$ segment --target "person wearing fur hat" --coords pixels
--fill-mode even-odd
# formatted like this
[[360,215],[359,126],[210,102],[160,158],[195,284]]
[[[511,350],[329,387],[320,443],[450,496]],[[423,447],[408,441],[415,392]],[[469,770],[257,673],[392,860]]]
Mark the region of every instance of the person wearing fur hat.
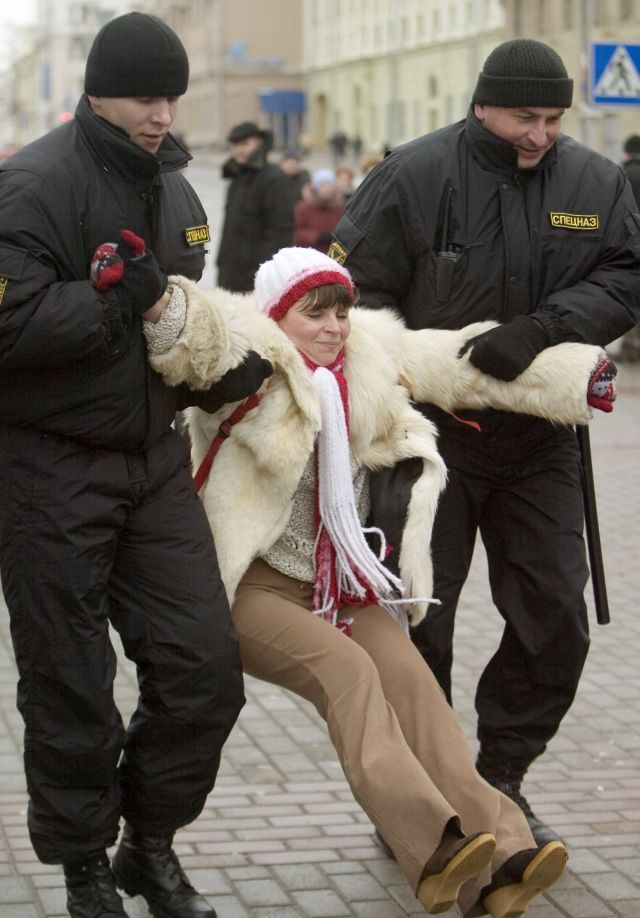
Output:
[[[289,247],[259,267],[253,297],[236,296],[220,289],[208,293],[184,278],[172,277],[172,301],[158,324],[145,323],[151,363],[168,384],[206,390],[253,349],[271,361],[275,373],[253,397],[211,416],[195,408],[188,411],[195,481],[210,522],[246,673],[292,690],[312,703],[323,717],[355,797],[390,846],[411,887],[428,913],[441,913],[457,901],[465,914],[521,915],[531,900],[560,876],[568,855],[563,843],[553,840],[539,851],[520,808],[480,778],[463,735],[440,688],[408,636],[408,623],[419,624],[432,597],[430,530],[447,471],[437,449],[435,426],[412,405],[412,399],[434,401],[446,412],[488,406],[548,418],[561,425],[589,422],[591,405],[608,409],[614,396],[615,370],[599,347],[568,343],[544,351],[517,381],[497,381],[474,367],[463,347],[496,323],[477,323],[457,331],[409,331],[393,312],[357,309],[357,292],[348,270],[313,248]],[[405,459],[417,467],[406,516],[383,530],[375,522],[380,510],[370,503],[370,473]]]
[[[202,275],[208,229],[204,208],[181,171],[191,158],[169,132],[190,74],[186,52],[178,36],[160,19],[136,11],[108,21],[96,36],[87,59],[84,91],[73,120],[25,147],[0,169],[0,466],[4,493],[0,506],[0,566],[20,679],[17,702],[25,724],[24,742],[30,839],[40,861],[64,866],[69,916],[77,918],[124,918],[126,912],[113,880],[130,895],[144,895],[153,914],[165,918],[214,918],[215,910],[191,887],[172,849],[173,833],[197,817],[214,783],[222,746],[244,702],[238,647],[206,517],[193,495],[186,444],[171,426],[177,409],[198,401],[207,407],[251,393],[269,371],[260,357],[251,354],[236,376],[205,395],[167,386],[149,367],[141,320],[157,318],[169,300],[167,274],[177,272],[196,281]],[[109,622],[117,628],[127,655],[138,665],[139,705],[126,729],[112,697],[117,658],[109,638]],[[126,825],[112,866],[105,852],[117,842],[121,817]]]
[[272,131],[259,128],[257,124],[247,121],[234,126],[227,137],[231,150],[231,155],[222,166],[222,177],[229,180],[223,224],[217,258],[217,283],[226,289],[237,292],[248,292],[252,290],[255,273],[260,263],[270,257],[283,246],[290,245],[293,237],[293,208],[289,179],[278,165],[269,162],[268,155],[273,143]]
[[[479,336],[470,346],[470,362],[497,380],[519,379],[539,353],[564,341],[604,345],[620,337],[636,322],[640,308],[640,221],[622,168],[560,132],[563,114],[572,103],[573,82],[555,49],[531,38],[517,38],[498,45],[486,58],[465,119],[393,149],[357,189],[335,231],[331,254],[352,271],[364,308],[394,308],[412,329],[457,329],[473,321],[493,319],[503,323]],[[486,550],[493,601],[505,623],[502,639],[476,686],[480,771],[485,778],[511,796],[524,810],[537,840],[543,842],[558,835],[536,817],[521,789],[527,769],[545,750],[572,704],[590,643],[584,590],[589,576],[584,540],[580,453],[574,430],[493,408],[464,413],[461,421],[426,402],[422,412],[439,425],[439,446],[449,469],[448,485],[440,502],[434,530],[434,594],[441,600],[413,630],[413,638],[450,700],[455,613],[479,532]],[[394,476],[405,489],[411,468]]]

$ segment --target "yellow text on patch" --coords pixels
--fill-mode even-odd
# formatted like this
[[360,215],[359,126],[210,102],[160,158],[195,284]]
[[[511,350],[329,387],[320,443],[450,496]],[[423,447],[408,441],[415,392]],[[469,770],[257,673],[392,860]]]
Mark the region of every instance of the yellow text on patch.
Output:
[[192,246],[212,241],[211,240],[208,224],[187,228],[186,228],[184,232],[186,242],[188,246]]
[[549,217],[552,226],[576,230],[592,230],[599,229],[599,214],[573,214],[558,212],[550,212]]

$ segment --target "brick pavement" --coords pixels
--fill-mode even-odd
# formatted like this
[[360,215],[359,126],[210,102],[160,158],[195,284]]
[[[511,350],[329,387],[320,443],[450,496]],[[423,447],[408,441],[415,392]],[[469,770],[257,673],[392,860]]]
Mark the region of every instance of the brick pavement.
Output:
[[[394,863],[386,859],[373,840],[371,826],[349,791],[321,722],[312,707],[274,686],[247,679],[247,704],[225,750],[218,783],[198,821],[177,835],[177,849],[191,877],[223,918],[395,918],[424,915]],[[640,445],[640,368],[621,367],[620,399],[612,416],[598,416],[590,426],[613,624],[603,628],[594,625],[592,648],[575,703],[543,760],[534,766],[524,788],[537,812],[551,823],[570,844],[570,868],[552,891],[529,908],[530,918],[638,918],[640,911],[640,677],[637,659],[640,648],[640,622],[635,609],[640,585],[638,460]],[[16,674],[10,646],[6,608],[0,609],[0,918],[56,918],[66,915],[61,870],[38,863],[32,851],[25,826],[27,801],[20,753],[22,725],[14,706]],[[478,675],[497,642],[498,622],[488,596],[483,555],[479,549],[463,598],[456,632],[455,705],[470,741],[474,745],[473,691]],[[131,665],[121,656],[115,692],[126,717],[135,699],[135,677]],[[145,918],[148,914],[141,898],[126,902],[130,918]]]

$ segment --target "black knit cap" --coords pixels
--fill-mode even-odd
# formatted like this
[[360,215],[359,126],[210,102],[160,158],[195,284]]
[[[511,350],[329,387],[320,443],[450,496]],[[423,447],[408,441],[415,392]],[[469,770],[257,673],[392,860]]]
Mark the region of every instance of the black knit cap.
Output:
[[573,80],[569,78],[562,59],[551,47],[539,41],[528,39],[514,39],[501,44],[493,50],[486,60],[476,86],[472,101],[477,104],[511,108],[526,107],[568,108],[572,105]]
[[236,143],[251,137],[257,137],[265,141],[271,132],[267,130],[260,129],[256,123],[247,121],[248,122],[242,122],[234,126],[229,133],[227,139],[229,143]]
[[84,89],[87,94],[100,97],[170,97],[184,94],[188,85],[189,69],[188,59],[184,46],[173,30],[157,17],[137,12],[133,12],[115,18],[104,25],[94,39],[86,64]]
[[626,140],[623,148],[624,152],[630,155],[640,155],[640,135],[630,135]]

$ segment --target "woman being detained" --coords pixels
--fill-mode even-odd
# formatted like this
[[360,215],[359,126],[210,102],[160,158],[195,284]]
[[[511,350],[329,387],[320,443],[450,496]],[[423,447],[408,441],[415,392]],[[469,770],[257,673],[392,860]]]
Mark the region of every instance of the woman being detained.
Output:
[[[602,408],[614,398],[612,367],[599,347],[567,343],[545,350],[519,378],[507,384],[480,373],[461,352],[465,342],[495,323],[478,323],[458,331],[409,331],[392,312],[355,309],[356,290],[346,269],[315,249],[287,248],[259,267],[253,297],[203,291],[184,278],[173,278],[172,304],[159,324],[146,326],[151,363],[171,384],[205,390],[253,349],[272,361],[274,373],[255,398],[235,412],[223,441],[215,439],[220,425],[237,406],[226,406],[215,414],[189,408],[194,469],[200,468],[212,443],[222,444],[211,466],[202,466],[200,495],[210,520],[246,673],[292,691],[311,702],[324,720],[354,796],[390,847],[411,888],[428,913],[439,913],[458,903],[464,914],[511,918],[523,914],[531,900],[559,878],[568,856],[560,840],[537,849],[521,809],[478,776],[468,744],[432,673],[408,637],[408,624],[418,623],[431,599],[430,535],[437,500],[446,478],[433,424],[412,407],[411,400],[432,402],[450,411],[488,406],[546,417],[563,424],[586,423],[592,415],[586,397],[595,377],[608,373]],[[420,468],[409,491],[402,540],[392,553],[399,557],[399,577],[382,563],[388,550],[384,533],[368,531],[371,472],[414,459]]]

